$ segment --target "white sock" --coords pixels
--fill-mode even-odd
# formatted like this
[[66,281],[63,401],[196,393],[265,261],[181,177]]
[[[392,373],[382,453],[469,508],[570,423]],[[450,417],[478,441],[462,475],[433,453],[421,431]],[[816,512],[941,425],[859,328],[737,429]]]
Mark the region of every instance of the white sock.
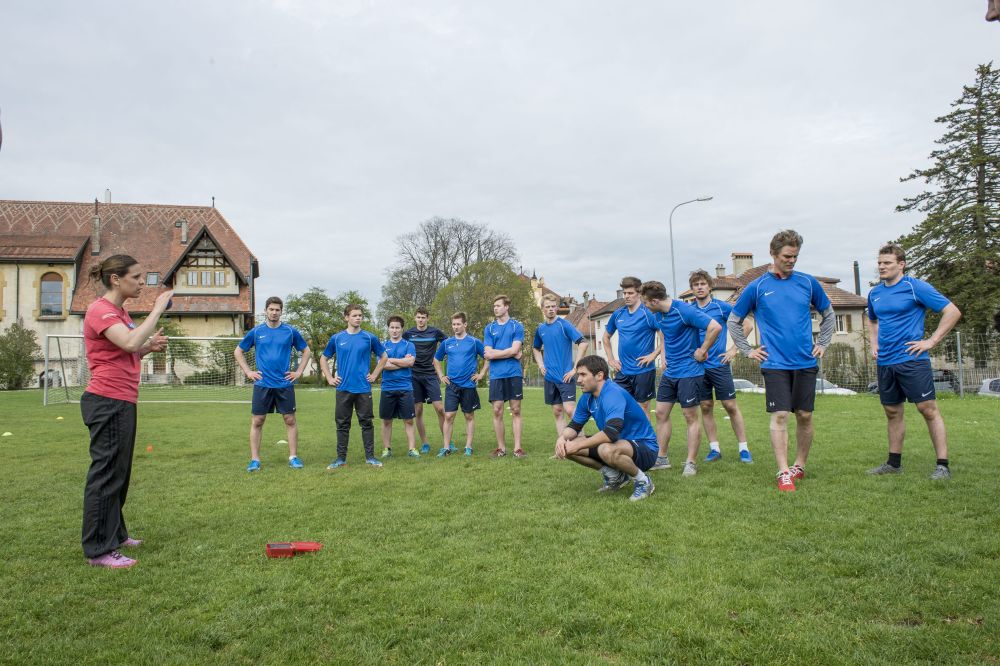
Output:
[[618,475],[618,471],[609,466],[605,465],[600,468],[600,473],[606,478],[612,478]]
[[647,483],[649,480],[646,474],[640,469],[637,474],[633,477],[633,481],[637,483]]
[[709,446],[711,450],[718,452],[720,452],[720,447],[719,442],[715,441],[716,442],[709,442]]
[[291,455],[289,456],[289,460],[291,460],[297,456]]
[[740,452],[741,451],[748,451],[748,443],[746,442],[741,442],[738,444]]

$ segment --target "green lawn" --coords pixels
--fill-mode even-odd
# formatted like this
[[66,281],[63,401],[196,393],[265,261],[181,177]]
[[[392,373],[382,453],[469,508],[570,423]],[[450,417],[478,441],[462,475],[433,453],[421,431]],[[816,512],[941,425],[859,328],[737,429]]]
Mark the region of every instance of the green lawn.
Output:
[[[289,470],[281,420],[273,416],[265,427],[262,473],[246,474],[249,405],[140,404],[139,436],[127,513],[132,534],[146,540],[131,571],[107,571],[86,566],[79,545],[82,493],[89,457],[78,405],[42,407],[40,392],[0,394],[0,439],[5,467],[0,492],[0,590],[0,663],[136,663],[788,663],[1000,663],[1000,490],[997,452],[1000,400],[941,400],[950,435],[953,481],[936,485],[927,479],[935,458],[924,427],[911,407],[904,476],[871,479],[863,471],[885,460],[884,418],[875,397],[818,397],[815,447],[798,493],[778,495],[761,396],[740,394],[756,464],[738,464],[732,432],[720,411],[724,458],[689,478],[680,477],[681,442],[673,444],[674,469],[653,473],[658,488],[651,499],[633,505],[626,494],[597,496],[598,474],[549,457],[555,428],[539,391],[529,390],[525,399],[527,460],[487,459],[494,442],[488,412],[479,412],[475,458],[392,459],[382,470],[364,466],[356,423],[347,467],[332,473],[324,468],[334,456],[333,391],[317,390],[298,392],[304,471]],[[285,561],[264,558],[266,541],[319,540],[324,551]],[[396,451],[406,449],[397,426]]]

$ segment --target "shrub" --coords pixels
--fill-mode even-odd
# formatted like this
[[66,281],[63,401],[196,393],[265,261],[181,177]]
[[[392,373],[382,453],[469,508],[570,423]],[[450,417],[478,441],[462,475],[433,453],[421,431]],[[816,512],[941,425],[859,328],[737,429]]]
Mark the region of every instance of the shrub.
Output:
[[0,334],[0,389],[9,390],[17,390],[25,387],[34,378],[34,360],[40,356],[42,350],[37,343],[35,332],[22,326],[18,323],[14,323],[4,333]]

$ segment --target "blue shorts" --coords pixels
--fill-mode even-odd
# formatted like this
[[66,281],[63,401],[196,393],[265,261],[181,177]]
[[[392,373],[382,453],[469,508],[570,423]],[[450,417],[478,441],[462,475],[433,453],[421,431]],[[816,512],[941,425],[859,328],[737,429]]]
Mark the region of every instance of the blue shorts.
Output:
[[412,420],[415,416],[413,392],[400,390],[398,391],[381,391],[379,407],[379,418],[385,420],[397,419]]
[[661,378],[656,397],[657,403],[680,403],[682,408],[689,408],[697,405],[700,401],[700,391],[703,380],[702,376],[679,378],[671,378],[664,374]]
[[652,369],[647,372],[635,375],[625,375],[620,372],[615,375],[614,382],[625,389],[636,401],[641,403],[649,401],[654,395],[655,391],[655,369]]
[[572,382],[553,382],[545,379],[544,386],[544,400],[546,405],[553,405],[576,401],[576,384]]
[[904,399],[914,403],[935,400],[936,396],[930,359],[920,359],[887,366],[877,366],[880,401],[883,405],[894,405],[903,403]]
[[296,410],[294,387],[290,386],[282,388],[269,388],[254,384],[251,411],[252,415],[264,415],[274,412],[282,414],[294,414]]
[[521,376],[515,377],[494,379],[490,379],[489,386],[489,402],[502,401],[521,400],[523,396],[523,380]]
[[448,384],[445,389],[444,406],[445,412],[457,412],[460,405],[463,412],[468,414],[480,409],[480,401],[476,387],[459,387],[453,384]]
[[731,369],[729,365],[724,365],[719,367],[706,369],[700,389],[699,399],[702,401],[708,401],[712,400],[712,393],[713,387],[715,392],[715,399],[722,401],[727,400],[735,399],[736,392]]
[[[640,470],[644,472],[649,470],[655,464],[658,452],[641,442],[637,442],[630,440],[618,440],[621,441],[626,441],[632,446],[632,460]],[[588,457],[601,463],[608,464],[599,455],[598,451],[599,445],[588,449]]]
[[441,401],[442,397],[439,378],[435,375],[431,376],[417,375],[411,375],[413,399],[415,403],[431,403]]

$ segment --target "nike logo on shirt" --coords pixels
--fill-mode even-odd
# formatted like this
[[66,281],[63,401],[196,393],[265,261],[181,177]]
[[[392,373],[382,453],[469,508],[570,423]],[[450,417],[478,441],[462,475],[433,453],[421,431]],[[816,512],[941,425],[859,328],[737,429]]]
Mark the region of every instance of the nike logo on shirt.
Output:
[[764,292],[764,296],[768,296],[774,293],[774,291]]

